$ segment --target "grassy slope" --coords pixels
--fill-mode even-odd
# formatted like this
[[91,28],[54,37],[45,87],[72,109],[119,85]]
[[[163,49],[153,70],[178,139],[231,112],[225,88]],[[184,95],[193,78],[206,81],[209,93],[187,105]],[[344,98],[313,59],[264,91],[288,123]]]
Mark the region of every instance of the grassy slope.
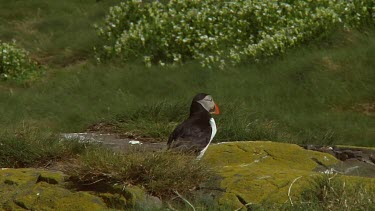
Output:
[[7,42],[14,40],[21,46],[25,48],[32,53],[34,58],[43,64],[51,66],[65,66],[89,58],[92,52],[92,43],[98,41],[93,27],[93,23],[100,22],[105,15],[108,7],[118,2],[118,0],[107,0],[103,1],[87,0],[77,0],[55,1],[40,0],[26,1],[14,1],[0,0],[0,22],[2,23],[0,27],[0,40]]
[[[172,69],[149,69],[136,65],[120,65],[116,63],[96,66],[90,59],[92,55],[92,45],[97,39],[91,26],[94,22],[100,21],[109,6],[117,0],[96,1],[92,0],[68,0],[60,2],[53,2],[45,0],[21,1],[10,1],[0,0],[0,39],[4,41],[15,39],[19,45],[32,52],[33,57],[48,67],[49,73],[43,80],[28,88],[17,87],[0,81],[0,167],[11,167],[45,165],[54,160],[66,159],[84,153],[83,160],[95,161],[99,173],[116,161],[116,156],[101,163],[105,154],[86,152],[87,148],[74,142],[64,144],[56,142],[57,138],[43,132],[72,131],[81,131],[96,122],[103,121],[111,122],[118,126],[121,131],[133,131],[155,137],[165,138],[177,123],[186,116],[191,98],[196,92],[204,91],[213,94],[222,111],[222,115],[217,117],[219,132],[216,140],[265,139],[290,142],[325,143],[336,143],[374,146],[375,130],[374,110],[371,116],[364,113],[366,107],[374,106],[375,80],[375,38],[373,30],[368,33],[340,33],[326,41],[294,50],[283,58],[259,65],[247,65],[222,71],[205,70],[194,64],[190,64]],[[324,185],[305,198],[309,203],[296,203],[294,207],[285,207],[284,210],[294,210],[319,209],[337,207],[338,210],[349,209],[346,204],[347,199],[353,204],[361,204],[352,200],[369,200],[362,197],[363,191],[359,188],[342,190],[332,186]],[[138,160],[126,160],[125,164],[138,166]],[[147,165],[152,169],[156,166],[165,169],[164,164],[170,164],[168,160],[160,165]],[[177,166],[185,176],[185,166]],[[268,204],[264,209],[278,209]],[[320,194],[324,194],[323,199],[315,200]],[[88,173],[82,164],[83,175]],[[163,177],[160,184],[165,185]],[[148,162],[154,164],[154,159]]]
[[[102,18],[107,7],[115,1],[68,1],[52,3],[43,0],[28,2],[25,7],[19,2],[7,2],[0,0],[0,4],[5,6],[0,8],[0,20],[7,23],[0,30],[0,39],[7,41],[15,38],[18,44],[32,52],[34,57],[49,67],[50,73],[45,79],[29,88],[14,87],[10,84],[0,84],[0,125],[9,127],[27,123],[55,131],[81,131],[96,122],[103,121],[111,122],[118,126],[122,132],[131,131],[153,137],[165,139],[178,122],[184,119],[187,114],[191,98],[196,92],[207,92],[213,95],[222,112],[217,118],[218,128],[217,141],[270,139],[276,141],[323,144],[327,143],[375,146],[374,117],[363,112],[367,104],[374,105],[375,60],[375,33],[371,30],[367,33],[340,33],[333,37],[317,44],[296,49],[282,58],[257,65],[247,65],[222,71],[203,69],[195,64],[188,64],[181,67],[166,69],[155,68],[147,69],[137,64],[129,65],[114,64],[93,65],[89,59],[92,54],[92,44],[97,41],[91,25]],[[17,8],[17,12],[10,12]]]

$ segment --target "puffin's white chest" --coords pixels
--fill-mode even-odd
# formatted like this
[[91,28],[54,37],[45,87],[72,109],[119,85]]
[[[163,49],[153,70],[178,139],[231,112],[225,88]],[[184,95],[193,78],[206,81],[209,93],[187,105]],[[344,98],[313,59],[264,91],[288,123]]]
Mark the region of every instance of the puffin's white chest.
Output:
[[201,151],[197,158],[197,160],[200,160],[203,156],[205,152],[208,148],[208,147],[216,134],[217,130],[216,124],[214,119],[212,117],[209,122],[210,125],[212,129],[212,131],[211,135],[210,140],[206,147],[202,150]]
[[212,129],[211,137],[208,145],[207,146],[210,144],[216,134],[217,130],[216,124],[214,119],[212,117],[209,122]]

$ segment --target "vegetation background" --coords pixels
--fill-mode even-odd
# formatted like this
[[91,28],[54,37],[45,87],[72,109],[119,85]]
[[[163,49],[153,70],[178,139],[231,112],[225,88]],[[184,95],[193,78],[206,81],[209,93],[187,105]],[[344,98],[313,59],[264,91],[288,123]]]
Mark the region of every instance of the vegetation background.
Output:
[[143,64],[135,63],[110,62],[97,65],[94,59],[93,43],[101,43],[92,24],[102,22],[109,7],[118,1],[79,1],[49,2],[40,0],[30,2],[1,2],[1,18],[0,39],[5,42],[16,41],[16,45],[29,51],[32,58],[47,69],[45,76],[38,81],[31,84],[16,85],[10,81],[3,81],[0,85],[0,123],[3,129],[27,123],[42,126],[56,132],[76,132],[83,131],[93,124],[100,122],[110,123],[120,132],[130,132],[154,138],[165,139],[173,128],[186,117],[191,98],[196,92],[206,92],[212,94],[222,110],[223,114],[217,117],[219,130],[215,141],[253,140],[269,140],[296,143],[323,144],[345,144],[367,146],[375,146],[375,121],[373,117],[374,107],[375,51],[374,30],[370,27],[363,27],[358,31],[337,31],[328,36],[309,42],[300,47],[289,50],[286,55],[275,56],[257,64],[244,64],[222,70],[204,68],[193,61],[181,66],[164,68],[160,67],[145,68]]
[[29,52],[29,58],[43,68],[44,72],[28,81],[0,80],[0,166],[12,166],[17,167],[42,165],[51,160],[60,160],[85,152],[82,146],[72,143],[62,146],[55,142],[60,132],[83,132],[100,123],[103,127],[98,129],[124,134],[133,134],[164,142],[175,126],[188,115],[191,98],[198,92],[211,93],[223,113],[215,118],[219,129],[214,142],[244,140],[268,140],[301,144],[375,146],[375,32],[373,19],[354,29],[348,30],[336,28],[323,36],[318,36],[286,50],[286,54],[277,54],[255,62],[246,62],[233,66],[228,66],[223,69],[202,67],[198,61],[188,60],[182,65],[144,67],[143,61],[125,62],[117,58],[98,64],[96,59],[98,55],[93,47],[103,45],[107,42],[98,36],[94,24],[105,24],[105,17],[110,7],[119,4],[118,0],[105,0],[101,1],[83,0],[49,1],[45,0],[23,1],[12,1],[0,0],[0,41],[13,44]]

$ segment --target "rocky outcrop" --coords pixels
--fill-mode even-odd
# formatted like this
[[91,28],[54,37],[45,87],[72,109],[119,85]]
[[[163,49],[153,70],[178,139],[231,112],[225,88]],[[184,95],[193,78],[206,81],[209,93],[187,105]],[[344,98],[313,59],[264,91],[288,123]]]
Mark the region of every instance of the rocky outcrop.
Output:
[[86,192],[73,192],[63,187],[65,176],[62,172],[54,171],[49,171],[29,168],[31,169],[0,169],[0,196],[1,194],[0,202],[1,208],[5,210],[18,210],[22,209],[31,210],[81,210],[86,209],[95,210],[106,209],[107,207],[103,200],[101,198]]
[[[221,207],[231,210],[243,207],[248,204],[277,203],[283,203],[293,200],[297,201],[303,191],[309,187],[314,178],[327,174],[336,174],[348,182],[360,182],[365,185],[375,188],[375,166],[370,162],[373,155],[373,149],[369,148],[363,149],[352,147],[319,148],[303,147],[293,144],[262,141],[246,141],[242,142],[230,142],[211,145],[203,158],[200,162],[205,162],[217,175],[213,181],[209,181],[197,190],[213,203],[218,202]],[[0,210],[105,210],[114,209],[121,210],[130,208],[151,210],[162,208],[162,202],[157,198],[146,194],[144,190],[136,186],[127,186],[95,183],[91,186],[87,184],[83,187],[67,188],[66,183],[67,176],[58,171],[28,168],[30,169],[0,169]],[[345,159],[337,159],[336,155],[346,155]],[[97,188],[101,185],[105,185],[105,190]],[[207,192],[214,195],[207,196]]]
[[[330,154],[305,149],[297,145],[292,144],[263,141],[247,141],[245,142],[231,142],[218,144],[210,146],[203,160],[212,166],[214,171],[219,175],[220,179],[217,189],[223,190],[218,199],[220,205],[234,208],[238,208],[247,204],[259,204],[268,201],[274,203],[283,203],[289,200],[298,198],[302,191],[309,187],[310,183],[314,177],[319,175],[337,173],[332,170],[334,166],[340,166],[342,162]],[[375,187],[375,179],[362,177],[343,176],[352,181],[355,180],[362,181],[366,184]]]
[[135,186],[131,187],[117,186],[112,186],[112,190],[119,190],[114,192],[86,191],[75,191],[67,189],[66,182],[67,176],[59,171],[55,171],[29,168],[21,169],[3,169],[0,170],[0,210],[90,210],[101,210],[133,208],[141,207],[152,208],[159,208],[162,206],[161,202],[158,198],[147,195],[143,189]]

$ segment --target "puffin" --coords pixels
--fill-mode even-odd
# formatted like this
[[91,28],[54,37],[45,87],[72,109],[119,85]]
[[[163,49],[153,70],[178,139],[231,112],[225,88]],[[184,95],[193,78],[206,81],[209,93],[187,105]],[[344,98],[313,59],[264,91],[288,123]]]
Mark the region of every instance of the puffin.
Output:
[[193,99],[190,108],[190,113],[188,118],[176,127],[170,135],[167,143],[168,149],[172,149],[180,152],[189,153],[198,153],[197,159],[200,160],[203,156],[208,147],[213,139],[217,131],[216,124],[211,114],[221,114],[218,105],[214,101],[211,95],[203,93],[198,93]]

